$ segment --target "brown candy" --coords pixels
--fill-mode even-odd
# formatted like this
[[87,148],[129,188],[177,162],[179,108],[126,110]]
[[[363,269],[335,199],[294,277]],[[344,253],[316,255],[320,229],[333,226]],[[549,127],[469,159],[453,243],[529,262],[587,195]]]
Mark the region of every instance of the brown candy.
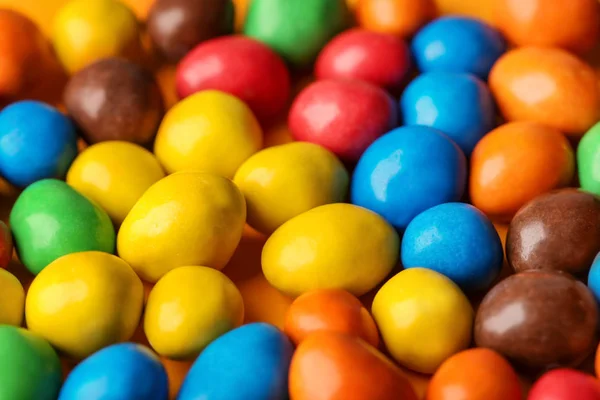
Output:
[[164,112],[163,102],[159,87],[150,72],[129,61],[117,58],[109,58],[94,63],[80,71],[71,78],[65,90],[64,99],[67,110],[82,131],[82,136],[90,143],[112,140],[122,140],[144,145],[149,143],[153,140]]
[[147,23],[149,33],[156,48],[168,61],[177,62],[193,48],[201,42],[214,37],[231,33],[233,29],[233,4],[231,0],[157,0],[150,11]]
[[477,312],[474,335],[477,346],[490,348],[497,351],[530,372],[540,372],[547,368],[559,366],[576,366],[595,348],[598,317],[597,305],[593,296],[586,286],[569,275],[558,271],[526,271],[509,277],[498,284],[485,296]]

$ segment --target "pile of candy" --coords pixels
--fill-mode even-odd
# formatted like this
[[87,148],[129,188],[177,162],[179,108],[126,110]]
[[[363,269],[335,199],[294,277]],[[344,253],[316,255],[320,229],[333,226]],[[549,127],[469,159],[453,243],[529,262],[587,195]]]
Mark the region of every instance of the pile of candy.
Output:
[[0,400],[168,400],[521,400],[600,400],[599,302],[600,298],[600,97],[596,65],[600,65],[600,4],[595,0],[489,0],[490,20],[440,13],[434,0],[62,0],[49,32],[18,12],[0,8],[0,163],[2,212],[8,224],[0,223]]

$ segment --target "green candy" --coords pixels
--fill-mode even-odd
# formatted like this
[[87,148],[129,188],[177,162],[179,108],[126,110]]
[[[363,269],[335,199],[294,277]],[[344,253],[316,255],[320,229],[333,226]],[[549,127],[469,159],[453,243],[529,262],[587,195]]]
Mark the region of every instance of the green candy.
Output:
[[584,135],[579,144],[577,150],[577,161],[580,184],[582,189],[600,196],[600,123],[597,123]]
[[0,400],[18,400],[53,400],[57,398],[61,385],[62,377],[61,364],[59,358],[53,348],[41,337],[27,330],[7,325],[0,325]]
[[115,232],[111,220],[105,211],[69,186],[65,182],[53,179],[46,179],[34,183],[25,189],[18,198],[14,205],[10,215],[10,227],[15,241],[15,245],[21,261],[32,273],[37,274],[51,262],[64,255],[76,252],[97,250],[109,253],[114,253],[115,243]]
[[312,62],[323,47],[330,39],[345,28],[349,21],[349,13],[344,0],[253,0],[249,8],[244,28],[244,33],[268,45],[294,66],[299,67],[306,66]]

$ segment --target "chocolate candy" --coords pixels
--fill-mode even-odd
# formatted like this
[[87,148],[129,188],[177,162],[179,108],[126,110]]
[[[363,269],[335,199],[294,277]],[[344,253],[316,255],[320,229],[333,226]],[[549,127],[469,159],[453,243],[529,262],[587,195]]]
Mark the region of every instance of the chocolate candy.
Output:
[[151,10],[147,21],[148,31],[156,48],[168,61],[177,62],[198,44],[205,40],[233,32],[233,4],[231,0],[157,0]]
[[532,269],[543,269],[558,270],[576,274],[588,271],[595,256],[600,250],[600,198],[588,193],[572,189],[566,189],[539,196],[520,209],[513,219],[509,227],[506,245],[506,252],[508,261],[517,272]]
[[97,62],[85,68],[71,78],[65,90],[64,101],[68,111],[81,129],[83,137],[90,143],[95,143],[108,140],[122,140],[142,144],[146,144],[152,141],[162,117],[164,110],[163,102],[159,88],[151,73],[139,66],[126,60],[115,58],[109,58]]
[[582,361],[592,350],[596,342],[596,328],[598,321],[597,305],[592,295],[585,285],[565,273],[556,271],[527,271],[509,277],[493,288],[483,299],[476,316],[474,334],[477,346],[490,348],[497,351],[513,361],[519,366],[534,372],[550,367],[575,365]]

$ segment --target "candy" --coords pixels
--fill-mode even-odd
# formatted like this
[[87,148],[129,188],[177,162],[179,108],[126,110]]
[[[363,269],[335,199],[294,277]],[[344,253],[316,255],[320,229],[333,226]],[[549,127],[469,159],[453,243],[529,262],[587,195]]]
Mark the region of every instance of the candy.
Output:
[[480,139],[496,125],[495,105],[489,90],[485,83],[472,75],[440,72],[433,72],[420,75],[410,83],[402,95],[400,102],[400,108],[406,125],[420,125],[435,128],[445,133],[460,146],[464,153],[469,156]]
[[95,353],[77,365],[67,378],[60,392],[58,400],[74,400],[94,398],[109,398],[163,400],[167,398],[168,392],[168,384],[166,372],[157,356],[144,346],[132,343],[123,343],[109,346]]
[[248,216],[247,221],[252,227],[268,235],[291,218],[324,204],[343,202],[347,196],[349,180],[348,172],[334,154],[316,144],[301,142],[295,142],[265,149],[252,156],[242,164],[236,173],[234,181],[246,199]]
[[[399,246],[399,236],[383,218],[368,210],[353,205],[340,203],[321,206],[294,217],[285,223],[274,232],[265,243],[262,254],[262,267],[264,275],[271,285],[285,293],[296,296],[311,290],[322,289],[344,289],[355,295],[361,295],[372,289],[386,277],[394,266],[398,258]],[[370,230],[365,236],[365,226]]]
[[466,181],[466,161],[464,155],[458,146],[444,134],[434,129],[416,126],[398,128],[388,133],[377,140],[367,149],[359,161],[352,178],[351,197],[352,203],[373,210],[381,215],[397,229],[404,230],[412,219],[421,212],[436,205],[447,202],[458,201],[463,193]]
[[144,319],[144,331],[151,345],[160,355],[175,359],[188,359],[196,356],[215,339],[242,324],[244,316],[244,306],[242,296],[234,284],[222,273],[211,268],[192,266],[185,266],[173,269],[164,275],[156,284],[151,291],[147,302]]
[[126,60],[115,58],[107,58],[94,63],[86,67],[74,75],[70,80],[65,90],[64,101],[70,116],[76,121],[85,139],[90,143],[95,143],[108,140],[124,140],[144,145],[150,143],[153,139],[163,114],[163,102],[159,88],[151,73],[133,63]]
[[577,164],[580,184],[582,189],[593,193],[600,196],[600,123],[597,123],[583,136],[577,148]]
[[421,26],[434,17],[436,8],[433,0],[360,0],[357,5],[356,10],[356,14],[359,25],[366,29],[377,32],[392,34],[402,37],[408,37],[413,35]]
[[534,372],[538,372],[549,367],[577,365],[589,354],[596,345],[596,329],[598,321],[598,310],[593,296],[582,283],[577,281],[567,274],[555,271],[526,271],[507,278],[494,287],[484,298],[477,312],[475,323],[474,335],[477,346],[493,349],[521,367]]
[[487,289],[498,275],[503,264],[503,250],[501,241],[494,227],[484,214],[474,207],[460,203],[446,203],[431,208],[416,216],[407,227],[403,237],[402,244],[401,257],[404,268],[423,267],[431,269],[448,277],[464,290],[478,290]]
[[35,101],[22,101],[11,104],[0,112],[0,173],[11,183],[20,187],[24,187],[44,178],[63,178],[77,153],[76,136],[74,127],[68,119],[56,109],[43,103]]
[[239,166],[249,157],[262,147],[262,131],[255,117],[246,104],[232,95],[214,90],[207,90],[192,95],[181,101],[171,108],[161,123],[154,146],[154,152],[165,169],[169,173],[186,170],[195,170],[217,174],[231,179]]
[[25,293],[22,285],[16,277],[6,270],[0,269],[0,325],[8,325],[21,326],[23,320],[23,316],[25,300]]
[[[597,302],[600,306],[600,256],[597,254],[592,263],[589,271],[587,283],[590,290],[596,299]],[[600,354],[598,351],[597,354]]]
[[537,197],[520,209],[511,222],[508,231],[506,242],[506,253],[509,264],[518,272],[530,269],[547,269],[568,272],[572,274],[584,274],[588,272],[596,255],[600,250],[600,199],[591,194],[573,189],[565,189]]
[[471,157],[470,184],[470,196],[473,205],[495,220],[509,221],[519,208],[536,197],[553,189],[566,186],[571,182],[574,172],[574,161],[573,152],[566,138],[558,130],[533,122],[515,122],[502,125],[483,137],[474,150]]
[[3,221],[0,221],[0,268],[6,268],[12,259],[13,247],[12,235],[9,229]]
[[214,175],[196,172],[181,172],[164,178],[153,185],[146,191],[134,206],[121,225],[117,239],[118,254],[146,281],[155,282],[170,270],[180,266],[199,265],[222,269],[231,257],[240,240],[246,217],[245,201],[241,193],[230,180]]
[[572,369],[562,368],[550,371],[544,374],[532,387],[527,400],[600,400],[600,383],[590,375]]
[[332,151],[343,160],[356,161],[370,144],[379,137],[397,125],[397,114],[392,99],[383,89],[367,83],[347,80],[323,80],[311,84],[300,93],[293,102],[288,118],[288,125],[295,140],[312,142],[320,145]]
[[60,257],[72,253],[94,250],[113,253],[115,246],[115,232],[110,219],[106,212],[70,187],[62,181],[47,179],[35,183],[22,192],[12,208],[10,215],[10,225],[15,242],[15,246],[21,262],[34,274],[40,273],[46,266]]

